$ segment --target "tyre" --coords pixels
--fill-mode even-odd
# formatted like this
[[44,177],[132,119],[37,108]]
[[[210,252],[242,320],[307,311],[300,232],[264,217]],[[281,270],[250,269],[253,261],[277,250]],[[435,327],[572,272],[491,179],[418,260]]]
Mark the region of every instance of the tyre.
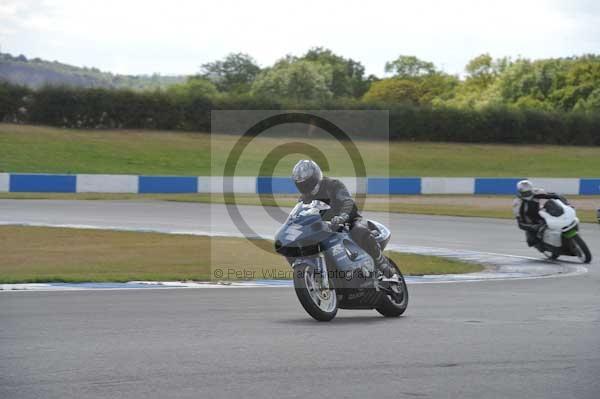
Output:
[[393,294],[389,293],[384,294],[379,305],[376,309],[379,313],[386,317],[398,317],[406,311],[408,304],[409,296],[405,280],[399,268],[394,261],[388,258],[390,265],[394,268],[400,279],[400,283],[398,285],[398,293]]
[[321,274],[315,272],[315,267],[312,265],[301,265],[294,268],[294,285],[296,294],[301,304],[308,314],[318,321],[330,321],[336,316],[338,308],[337,297],[335,290],[330,279],[328,286],[324,286]]
[[587,245],[579,235],[575,235],[571,240],[576,256],[584,263],[590,263],[592,259],[591,253]]

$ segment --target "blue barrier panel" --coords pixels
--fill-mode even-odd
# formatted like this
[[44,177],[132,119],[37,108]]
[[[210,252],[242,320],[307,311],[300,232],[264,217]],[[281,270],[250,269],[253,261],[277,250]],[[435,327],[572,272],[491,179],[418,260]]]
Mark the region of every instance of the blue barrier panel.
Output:
[[60,175],[38,174],[11,174],[9,178],[9,192],[48,192],[67,193],[76,192],[76,175]]
[[367,183],[367,194],[403,194],[410,195],[421,194],[421,178],[368,178]]
[[161,176],[139,176],[139,193],[196,193],[198,190],[198,179],[195,177],[162,176]]
[[600,178],[596,179],[580,179],[580,195],[600,195]]
[[293,182],[291,178],[283,177],[257,177],[256,184],[256,192],[259,194],[265,194],[269,193],[278,194],[298,194],[298,191]]
[[519,181],[524,179],[514,178],[475,178],[475,194],[487,194],[498,195],[502,194],[507,195],[511,195],[516,193],[516,185]]

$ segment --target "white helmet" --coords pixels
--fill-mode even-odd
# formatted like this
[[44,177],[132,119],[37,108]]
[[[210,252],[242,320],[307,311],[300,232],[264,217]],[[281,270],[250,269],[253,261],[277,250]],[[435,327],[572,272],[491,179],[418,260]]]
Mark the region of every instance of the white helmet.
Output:
[[292,178],[299,191],[304,195],[310,194],[314,195],[318,192],[323,176],[320,168],[313,160],[300,160],[294,167],[292,173]]
[[530,200],[533,198],[534,194],[534,188],[532,183],[528,180],[522,180],[517,183],[517,189],[518,195],[521,199]]

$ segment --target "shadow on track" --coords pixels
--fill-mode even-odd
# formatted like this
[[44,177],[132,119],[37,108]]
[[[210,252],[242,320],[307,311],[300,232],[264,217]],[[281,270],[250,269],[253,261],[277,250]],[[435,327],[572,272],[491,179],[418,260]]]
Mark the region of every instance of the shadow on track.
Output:
[[363,315],[357,316],[345,316],[338,314],[335,319],[330,322],[326,323],[319,322],[309,317],[294,319],[283,319],[274,321],[278,323],[296,325],[307,325],[324,324],[328,325],[332,324],[336,325],[359,324],[371,323],[371,324],[375,323],[390,322],[406,319],[406,316],[402,316],[398,318],[386,318],[373,311],[374,312],[372,316]]

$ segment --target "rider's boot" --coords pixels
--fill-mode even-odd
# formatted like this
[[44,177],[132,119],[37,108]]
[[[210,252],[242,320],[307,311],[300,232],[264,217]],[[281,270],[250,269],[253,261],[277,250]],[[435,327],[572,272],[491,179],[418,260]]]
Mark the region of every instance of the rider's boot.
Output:
[[384,286],[388,285],[390,283],[395,283],[399,282],[399,278],[390,265],[389,260],[384,256],[382,252],[380,252],[378,257],[375,260],[375,266],[378,273],[378,277],[379,281],[386,283]]

